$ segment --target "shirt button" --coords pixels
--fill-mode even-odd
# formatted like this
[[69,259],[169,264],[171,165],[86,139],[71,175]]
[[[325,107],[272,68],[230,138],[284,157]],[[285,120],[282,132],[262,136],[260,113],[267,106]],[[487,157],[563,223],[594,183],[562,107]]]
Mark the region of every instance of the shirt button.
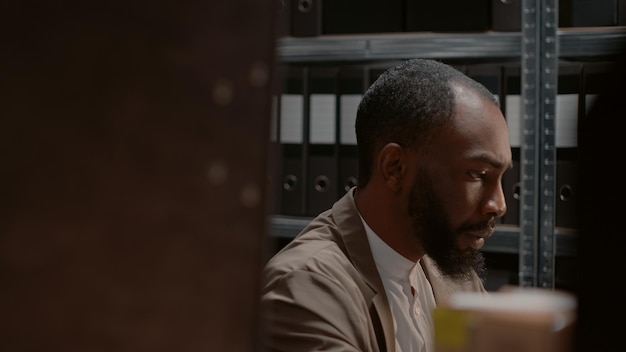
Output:
[[415,306],[414,309],[414,311],[416,315],[420,315],[421,313],[421,311],[419,307],[417,306]]

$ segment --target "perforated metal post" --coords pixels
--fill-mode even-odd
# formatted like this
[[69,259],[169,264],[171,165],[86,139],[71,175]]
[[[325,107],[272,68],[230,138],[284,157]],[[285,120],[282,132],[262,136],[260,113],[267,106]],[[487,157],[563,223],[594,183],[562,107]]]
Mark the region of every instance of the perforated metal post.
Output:
[[519,285],[554,288],[554,265],[555,243],[554,239],[555,179],[556,152],[555,145],[555,124],[558,69],[558,2],[554,0],[523,0],[522,5],[522,115],[521,178],[522,182],[520,218]]

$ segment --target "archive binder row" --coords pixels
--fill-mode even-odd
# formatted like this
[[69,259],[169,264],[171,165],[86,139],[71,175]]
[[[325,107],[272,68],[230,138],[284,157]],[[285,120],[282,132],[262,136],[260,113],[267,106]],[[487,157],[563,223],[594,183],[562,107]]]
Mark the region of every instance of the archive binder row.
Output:
[[313,216],[327,209],[350,188],[356,185],[358,174],[358,166],[354,126],[358,104],[364,91],[370,85],[363,67],[322,67],[288,66],[282,68],[283,88],[278,96],[275,113],[277,132],[272,134],[280,137],[273,142],[279,143],[282,157],[276,179],[278,189],[277,206],[280,214],[300,216],[307,215]]
[[[278,4],[278,36],[309,37],[323,35],[347,34],[415,32],[458,32],[499,31],[504,32],[521,31],[521,12],[522,0],[480,0],[468,1],[464,0],[432,1],[408,0],[276,0]],[[559,27],[626,26],[626,0],[559,0]]]
[[[275,94],[271,140],[279,153],[272,183],[276,190],[272,213],[290,216],[314,216],[330,208],[334,202],[358,182],[358,162],[355,126],[357,110],[363,93],[385,69],[394,65],[398,61],[374,64],[326,65],[285,64],[279,68],[279,87]],[[557,155],[555,188],[559,193],[555,200],[556,227],[577,228],[576,210],[580,201],[577,171],[577,120],[590,109],[601,87],[602,77],[611,69],[611,64],[599,62],[562,62],[559,66],[558,92],[556,106],[556,141]],[[521,194],[520,177],[520,161],[522,109],[520,69],[519,63],[474,63],[465,65],[452,64],[484,85],[496,95],[508,124],[513,154],[514,168],[507,172],[502,180],[508,211],[500,220],[501,224],[520,225],[519,199]]]

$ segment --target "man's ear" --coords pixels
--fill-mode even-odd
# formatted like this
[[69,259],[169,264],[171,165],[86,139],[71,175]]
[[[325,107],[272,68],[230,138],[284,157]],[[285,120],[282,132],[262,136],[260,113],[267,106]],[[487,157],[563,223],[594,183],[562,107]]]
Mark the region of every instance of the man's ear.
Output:
[[378,162],[377,166],[384,181],[387,187],[394,192],[400,191],[402,187],[403,181],[407,171],[406,158],[406,152],[403,147],[395,143],[389,143],[383,147],[379,153]]

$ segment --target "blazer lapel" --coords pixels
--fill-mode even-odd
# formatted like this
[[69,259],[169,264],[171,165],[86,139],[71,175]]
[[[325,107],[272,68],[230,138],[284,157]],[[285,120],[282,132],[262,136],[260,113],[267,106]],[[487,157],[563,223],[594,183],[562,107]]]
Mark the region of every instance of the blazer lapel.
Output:
[[385,338],[385,346],[381,346],[381,342],[379,339],[379,347],[382,351],[395,352],[395,335],[392,315],[382,281],[376,267],[364,228],[354,202],[354,188],[332,206],[332,214],[340,231],[345,251],[357,270],[362,276],[355,279],[364,296],[373,307],[380,321],[380,326],[374,324],[376,329],[383,329],[376,332],[379,337],[381,332]]

